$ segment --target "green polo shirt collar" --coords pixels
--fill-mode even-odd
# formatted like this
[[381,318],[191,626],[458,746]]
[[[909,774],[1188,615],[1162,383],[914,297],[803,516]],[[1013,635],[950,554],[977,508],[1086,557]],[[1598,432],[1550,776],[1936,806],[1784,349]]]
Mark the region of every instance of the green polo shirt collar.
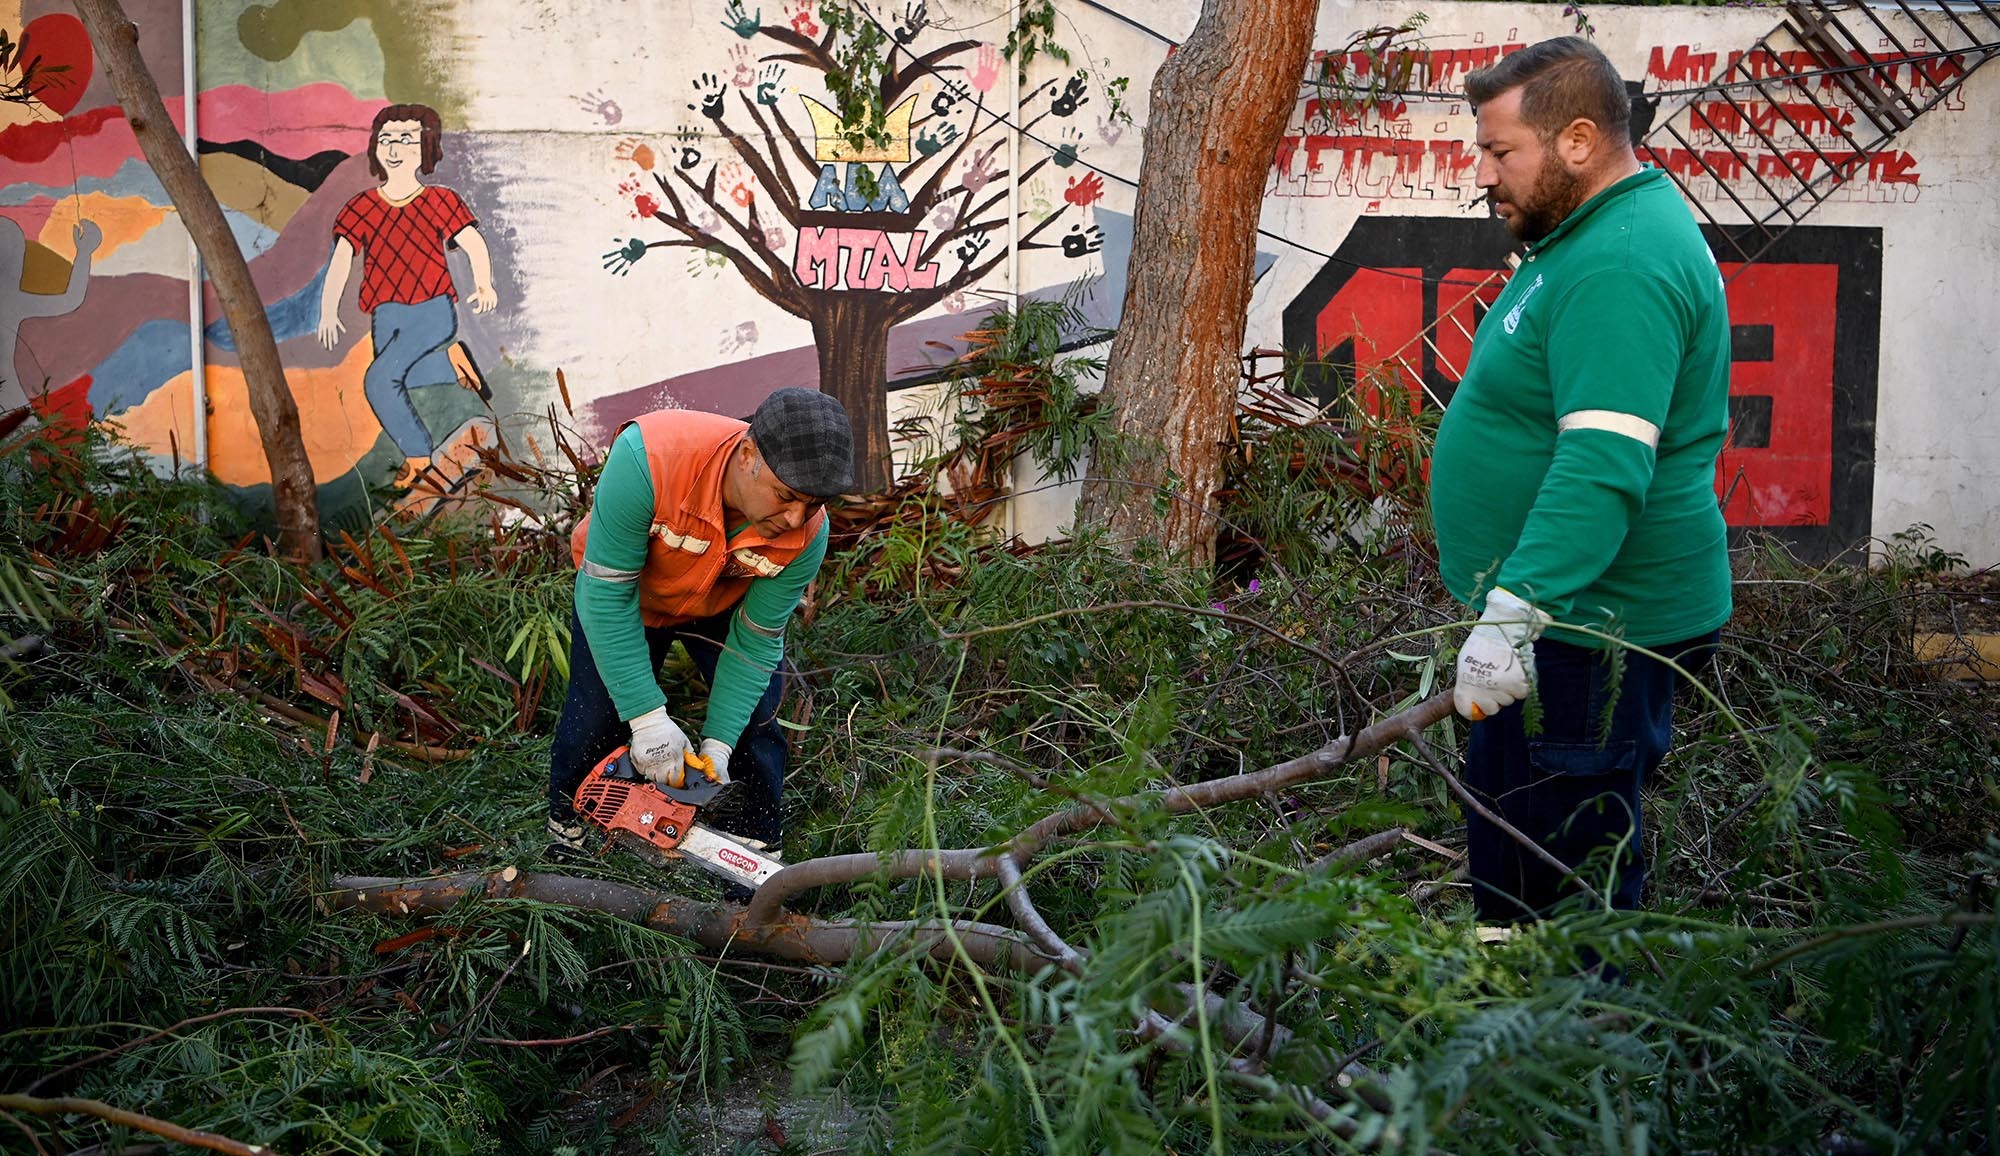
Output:
[[1624,195],[1666,178],[1662,170],[1648,166],[1636,173],[1620,180],[1591,197],[1570,214],[1547,236],[1527,247],[1529,254],[1540,255],[1574,230],[1603,206]]

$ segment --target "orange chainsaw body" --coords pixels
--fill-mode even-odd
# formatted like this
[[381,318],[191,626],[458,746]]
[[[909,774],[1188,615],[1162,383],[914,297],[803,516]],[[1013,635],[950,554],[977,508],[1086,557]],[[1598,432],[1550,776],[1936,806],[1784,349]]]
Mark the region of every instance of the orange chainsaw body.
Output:
[[696,807],[673,800],[631,770],[628,748],[620,747],[593,768],[579,786],[575,796],[577,810],[589,821],[611,833],[626,832],[662,853],[674,851],[686,836],[698,813]]

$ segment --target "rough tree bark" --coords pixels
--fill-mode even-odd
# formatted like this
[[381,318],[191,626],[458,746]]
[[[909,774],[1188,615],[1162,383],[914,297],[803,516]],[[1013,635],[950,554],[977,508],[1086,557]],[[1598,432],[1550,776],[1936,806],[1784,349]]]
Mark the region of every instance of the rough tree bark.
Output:
[[[1221,478],[1222,446],[1232,415],[1240,377],[1240,352],[1254,264],[1256,231],[1270,162],[1297,96],[1315,26],[1318,0],[1204,0],[1199,20],[1186,42],[1163,64],[1152,83],[1126,296],[1102,394],[1123,452],[1119,461],[1101,461],[1084,487],[1079,521],[1104,525],[1115,543],[1158,539],[1170,552],[1203,563],[1212,559],[1216,530],[1209,508]],[[1162,519],[1155,507],[1164,486],[1176,495]]]
[[315,561],[322,556],[316,488],[302,437],[299,416],[258,290],[215,196],[174,127],[153,77],[139,52],[137,30],[117,0],[76,0],[75,6],[145,156],[172,201],[199,252],[217,292],[236,347],[272,480],[274,508],[282,550]]

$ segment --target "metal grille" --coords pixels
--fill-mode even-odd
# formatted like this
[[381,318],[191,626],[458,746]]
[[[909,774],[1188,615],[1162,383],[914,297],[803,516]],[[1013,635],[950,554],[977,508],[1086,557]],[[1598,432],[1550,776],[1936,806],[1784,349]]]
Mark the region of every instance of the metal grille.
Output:
[[[1770,250],[1782,236],[1857,175],[1868,172],[1893,141],[1923,114],[1948,99],[1980,65],[2000,54],[2000,0],[1890,0],[1880,5],[1841,5],[1827,0],[1791,0],[1785,21],[1733,61],[1681,108],[1657,123],[1641,142],[1641,154],[1669,173],[1698,213],[1720,234],[1724,256],[1749,264]],[[1882,15],[1892,6],[1913,23],[1900,34]]]

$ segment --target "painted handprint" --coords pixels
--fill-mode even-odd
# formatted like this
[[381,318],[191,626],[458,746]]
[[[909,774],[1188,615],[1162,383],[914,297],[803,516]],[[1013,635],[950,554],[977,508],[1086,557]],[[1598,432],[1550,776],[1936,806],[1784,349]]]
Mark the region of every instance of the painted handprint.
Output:
[[[703,115],[713,119],[721,119],[724,108],[725,87],[722,80],[714,74],[705,72],[692,83],[700,99],[699,108]],[[696,108],[696,104],[689,104],[690,109]]]
[[1081,207],[1088,207],[1102,198],[1103,192],[1103,177],[1095,172],[1070,178],[1063,197],[1068,203]]
[[920,132],[915,141],[916,149],[924,156],[932,156],[958,137],[958,129],[950,123],[945,123],[934,132],[928,127]]
[[956,250],[957,255],[962,262],[969,264],[991,243],[984,230],[970,234],[960,242]]
[[786,6],[787,11],[791,12],[790,23],[794,31],[809,38],[817,38],[821,31],[813,17],[813,0],[789,0]]
[[1070,78],[1065,85],[1061,94],[1054,99],[1050,106],[1050,112],[1057,117],[1066,118],[1074,114],[1081,105],[1088,102],[1087,84],[1083,74],[1080,70],[1077,75]]
[[743,0],[729,0],[724,9],[723,26],[729,28],[742,38],[749,39],[756,36],[761,25],[761,6],[756,10],[755,14],[746,16]]
[[1118,140],[1122,137],[1125,127],[1114,119],[1109,121],[1105,118],[1099,116],[1096,123],[1096,129],[1098,137],[1108,146],[1115,146]]
[[646,242],[638,238],[633,238],[626,241],[618,248],[603,255],[603,268],[616,275],[623,276],[628,274],[631,267],[644,256],[649,246]]
[[949,230],[956,225],[959,219],[959,211],[957,205],[953,202],[948,201],[939,205],[930,219],[930,225],[936,231],[941,233]]
[[972,88],[982,94],[989,92],[998,79],[1000,55],[997,48],[990,44],[982,44],[977,53],[974,66],[968,75]]
[[1070,258],[1079,258],[1101,250],[1103,243],[1103,233],[1098,225],[1093,224],[1086,227],[1080,224],[1072,226],[1071,230],[1062,238],[1061,246],[1064,256]]
[[945,117],[950,115],[958,102],[971,97],[971,90],[961,81],[955,79],[946,83],[937,94],[933,96],[930,106],[932,113],[939,117]]
[[689,172],[702,162],[703,155],[696,142],[701,138],[698,130],[690,126],[683,125],[676,130],[675,135],[678,155],[676,163],[681,172]]
[[759,330],[756,321],[738,322],[732,331],[725,331],[718,343],[717,350],[719,354],[730,354],[755,347],[759,339]]
[[780,86],[785,76],[785,68],[780,64],[773,62],[765,65],[758,74],[755,92],[755,99],[758,104],[768,107],[776,107],[782,90]]
[[651,171],[658,158],[650,145],[631,138],[626,138],[618,143],[614,151],[614,157],[619,160],[633,164],[645,171]]
[[925,0],[912,0],[904,6],[904,18],[893,31],[894,39],[899,45],[908,46],[928,25],[928,14]]
[[752,62],[750,48],[746,45],[736,45],[729,51],[734,67],[730,83],[739,88],[750,88],[755,82],[755,67]]
[[1065,127],[1062,132],[1062,143],[1058,146],[1052,159],[1056,166],[1066,168],[1072,166],[1077,160],[1083,138],[1081,132],[1071,127]]
[[607,126],[616,126],[622,120],[623,114],[620,105],[600,90],[593,90],[575,97],[579,106],[585,111],[594,114]]
[[995,143],[975,154],[967,166],[961,180],[963,187],[975,195],[987,184],[991,182],[996,175],[992,167],[992,159],[1001,147],[999,143]]

